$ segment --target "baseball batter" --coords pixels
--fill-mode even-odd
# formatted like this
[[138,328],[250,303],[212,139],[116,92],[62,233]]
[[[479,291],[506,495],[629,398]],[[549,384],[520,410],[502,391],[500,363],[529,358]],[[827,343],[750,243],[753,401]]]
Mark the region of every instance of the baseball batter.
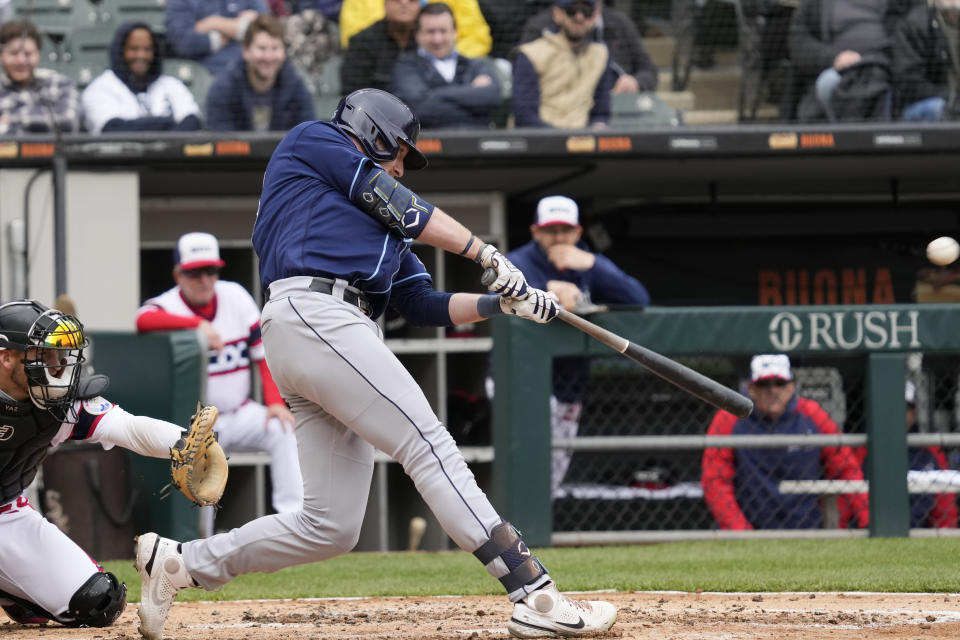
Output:
[[[292,415],[284,403],[265,361],[260,324],[260,310],[253,298],[241,284],[219,279],[219,270],[224,265],[216,238],[209,233],[193,232],[179,238],[175,252],[174,287],[144,303],[137,314],[137,329],[142,332],[193,328],[203,331],[210,347],[205,401],[219,408],[217,430],[220,444],[226,453],[260,451],[268,452],[271,460],[272,505],[278,513],[294,512],[300,509],[303,493]],[[263,391],[264,405],[251,399],[251,364],[258,364]],[[212,521],[207,521],[208,533],[212,533]]]
[[[269,294],[261,318],[267,360],[281,393],[293,409],[304,480],[303,510],[263,517],[230,532],[179,544],[151,533],[138,537],[136,565],[143,581],[139,628],[145,637],[158,640],[177,590],[195,585],[214,590],[238,575],[327,559],[350,550],[357,542],[369,491],[376,447],[400,463],[447,533],[460,548],[473,553],[505,589],[515,608],[507,629],[518,638],[578,635],[609,629],[617,614],[611,603],[572,600],[561,594],[544,567],[525,545],[516,529],[497,514],[471,474],[454,442],[414,380],[384,343],[376,320],[389,304],[413,324],[442,326],[476,321],[502,311],[544,323],[558,313],[553,297],[527,285],[523,275],[496,248],[477,239],[464,226],[399,183],[405,171],[425,168],[427,160],[416,147],[420,124],[403,102],[385,91],[363,89],[343,97],[331,122],[317,121],[299,124],[280,142],[267,167],[253,239],[260,261],[260,277]],[[490,289],[499,295],[436,292],[428,272],[410,249],[413,239],[463,256],[498,274]]]
[[81,324],[75,318],[34,301],[16,301],[0,305],[0,605],[13,621],[27,624],[54,621],[71,626],[107,626],[114,622],[126,606],[126,588],[112,573],[106,572],[64,533],[35,510],[24,494],[52,447],[68,440],[85,440],[101,444],[105,450],[118,445],[146,456],[167,458],[183,432],[177,425],[145,417],[132,415],[100,396],[110,381],[102,375],[80,377],[86,342]]

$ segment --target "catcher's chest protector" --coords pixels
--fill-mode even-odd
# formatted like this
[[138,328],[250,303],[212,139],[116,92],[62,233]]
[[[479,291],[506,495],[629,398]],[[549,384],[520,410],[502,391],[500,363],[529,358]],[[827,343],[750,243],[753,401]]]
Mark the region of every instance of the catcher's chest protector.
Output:
[[49,412],[37,409],[31,402],[17,403],[0,399],[0,505],[4,505],[15,499],[33,480],[41,464],[47,455],[50,443],[62,424]]

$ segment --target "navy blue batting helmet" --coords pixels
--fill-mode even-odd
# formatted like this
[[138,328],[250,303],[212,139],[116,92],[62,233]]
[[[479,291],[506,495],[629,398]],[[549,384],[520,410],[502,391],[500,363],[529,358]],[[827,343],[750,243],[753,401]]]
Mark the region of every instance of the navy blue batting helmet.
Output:
[[417,170],[425,168],[428,163],[426,157],[417,149],[416,144],[420,131],[420,122],[405,103],[395,96],[379,89],[366,88],[354,91],[341,99],[332,120],[343,129],[355,136],[368,156],[377,161],[390,161],[398,156],[401,141],[409,145],[409,150],[404,160],[404,169],[409,170]]

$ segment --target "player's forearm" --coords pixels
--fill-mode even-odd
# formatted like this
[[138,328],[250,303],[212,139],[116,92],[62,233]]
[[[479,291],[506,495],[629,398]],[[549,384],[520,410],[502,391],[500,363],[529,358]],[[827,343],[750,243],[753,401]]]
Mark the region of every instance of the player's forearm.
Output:
[[487,294],[457,293],[450,298],[448,307],[451,321],[455,324],[464,324],[478,322],[486,319],[493,315],[502,313],[499,296]]
[[120,446],[145,456],[160,458],[168,458],[171,448],[181,436],[183,429],[171,423],[144,416],[135,416],[118,407],[113,407],[103,418],[97,428],[93,441],[104,441]]
[[439,208],[435,207],[432,215],[418,238],[422,242],[449,252],[464,256],[469,259],[475,258],[483,242],[473,236],[470,230]]

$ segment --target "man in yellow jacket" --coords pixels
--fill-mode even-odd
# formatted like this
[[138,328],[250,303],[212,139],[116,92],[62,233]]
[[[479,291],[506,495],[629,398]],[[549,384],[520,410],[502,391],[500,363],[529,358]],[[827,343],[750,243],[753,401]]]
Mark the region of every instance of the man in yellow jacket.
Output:
[[[428,0],[432,2],[441,1],[451,7],[458,30],[457,51],[463,55],[472,58],[487,56],[491,50],[492,40],[489,27],[483,15],[477,0]],[[350,37],[383,18],[385,14],[384,1],[416,2],[418,0],[344,0],[340,13],[340,26],[341,48],[346,50]],[[428,3],[420,0],[423,5]]]

